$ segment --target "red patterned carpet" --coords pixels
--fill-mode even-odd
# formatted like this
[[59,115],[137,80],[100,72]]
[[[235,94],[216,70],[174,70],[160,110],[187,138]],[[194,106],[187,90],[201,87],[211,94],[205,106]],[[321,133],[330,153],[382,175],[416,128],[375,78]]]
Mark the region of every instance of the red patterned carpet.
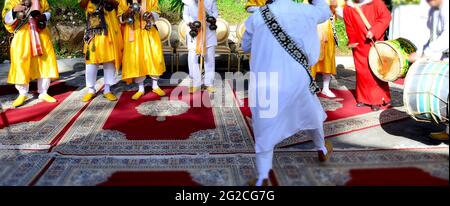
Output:
[[[53,86],[50,92],[60,100],[58,104],[50,104],[31,101],[21,109],[8,109],[1,115],[7,117],[9,123],[0,122],[0,185],[30,185],[47,186],[51,185],[146,186],[227,186],[244,185],[256,175],[254,154],[254,143],[250,126],[251,121],[248,107],[239,107],[237,99],[229,86],[225,85],[225,91],[212,96],[204,92],[193,95],[185,94],[175,99],[166,97],[162,98],[148,92],[140,101],[130,100],[135,88],[122,84],[115,85],[114,90],[120,100],[112,103],[99,96],[89,103],[81,103],[80,99],[85,92],[82,88],[83,83],[62,81]],[[372,185],[448,185],[449,167],[448,159],[449,153],[448,147],[435,147],[431,148],[403,150],[396,148],[386,150],[336,151],[330,161],[324,164],[319,163],[315,152],[303,152],[284,149],[277,151],[274,160],[274,169],[271,175],[271,185],[290,186],[312,186],[345,185],[349,186]],[[391,108],[378,112],[372,112],[366,108],[356,108],[354,99],[350,90],[336,90],[337,99],[320,98],[329,116],[325,126],[327,137],[364,129],[406,118],[405,114],[398,108]],[[308,137],[300,133],[280,144],[284,147],[309,141]],[[9,93],[0,95],[4,109],[13,100],[11,94],[15,93],[13,87],[8,86]],[[201,98],[214,106],[194,107],[195,101]],[[165,86],[164,90],[169,93],[175,89],[187,90],[183,87]],[[218,105],[223,100],[227,101],[227,106]]]
[[[154,93],[148,93],[137,101],[131,100],[131,96],[136,92],[132,91],[124,91],[121,96],[120,99],[106,121],[103,127],[104,130],[118,131],[124,134],[126,139],[131,141],[142,140],[188,140],[191,134],[200,131],[212,130],[216,128],[213,111],[213,108],[205,107],[192,107],[194,101],[202,97],[202,93],[197,93],[191,96],[191,101],[187,100],[173,101],[171,106],[169,100],[163,100]],[[150,109],[171,109],[164,107],[180,106],[179,115],[162,116],[158,117],[148,113],[157,112]],[[165,89],[166,93],[170,94],[174,87]],[[183,106],[186,107],[184,112]]]
[[[247,181],[256,176],[254,155],[249,154],[233,155],[210,155],[134,156],[56,156],[45,153],[18,153],[11,151],[0,151],[1,176],[0,185],[35,185],[46,186],[57,185],[86,186],[124,186],[128,185],[153,186],[228,186],[245,185]],[[318,163],[316,153],[310,152],[277,152],[274,159],[274,169],[271,176],[271,184],[281,186],[350,186],[373,185],[405,186],[448,185],[448,148],[432,148],[434,149],[363,151],[336,152],[330,161],[326,163]]]
[[[133,92],[125,84],[117,88],[116,92],[119,98],[119,102],[111,102],[101,98],[95,98],[64,135],[53,151],[63,154],[81,155],[94,154],[109,154],[122,155],[126,154],[141,155],[180,154],[215,153],[248,153],[254,151],[253,139],[238,106],[234,103],[227,106],[220,105],[208,107],[211,101],[206,92],[198,93],[194,95],[186,94],[172,98],[160,98],[150,92],[139,101],[130,100]],[[216,94],[215,101],[219,101],[223,99],[233,99],[232,89],[228,86],[224,89],[229,91]],[[203,103],[200,108],[192,104],[202,97]],[[170,94],[175,87],[165,87],[166,92]]]
[[[356,107],[357,103],[354,94],[354,90],[341,90],[333,89],[333,91],[337,97],[335,98],[328,98],[321,94],[320,93],[319,98],[328,116],[328,117],[324,125],[325,133],[326,137],[330,137],[381,125],[404,119],[409,117],[405,112],[401,111],[403,108],[393,108],[389,106],[385,106],[382,111],[374,112],[368,107]],[[305,133],[300,133],[286,140],[278,146],[283,147],[305,142],[311,139],[303,134]],[[240,108],[250,127],[252,122],[251,117],[251,110],[248,105],[248,98],[244,97],[245,98],[240,97],[241,104]]]
[[77,97],[76,87],[67,82],[61,81],[53,82],[49,90],[49,94],[53,95],[58,101],[57,103],[49,103],[43,102],[37,99],[37,94],[33,93],[35,87],[32,83],[30,96],[25,105],[16,109],[12,109],[12,103],[17,96],[17,92],[13,86],[2,86],[2,91],[6,91],[0,95],[1,106],[3,110],[0,114],[0,148],[15,149],[13,148],[26,149],[46,149],[50,148],[52,141],[57,138],[60,133],[67,125],[74,116],[81,108],[81,106]]
[[12,86],[0,86],[0,90],[7,91],[5,96],[2,95],[2,104],[6,103],[6,107],[5,111],[1,113],[2,118],[0,120],[0,130],[8,126],[20,123],[27,122],[34,122],[42,120],[45,117],[65,100],[76,88],[68,86],[63,83],[58,82],[53,84],[49,93],[51,95],[55,97],[58,101],[58,102],[54,104],[42,102],[38,100],[34,97],[30,98],[25,106],[17,109],[12,109],[10,104],[14,99],[17,95],[17,91],[9,92],[11,87]]

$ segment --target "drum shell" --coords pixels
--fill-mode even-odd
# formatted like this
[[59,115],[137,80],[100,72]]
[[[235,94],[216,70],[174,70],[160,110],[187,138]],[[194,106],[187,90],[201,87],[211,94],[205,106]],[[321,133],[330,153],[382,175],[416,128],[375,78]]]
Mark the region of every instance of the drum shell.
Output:
[[420,61],[412,65],[406,77],[404,91],[404,103],[406,111],[412,118],[418,121],[441,123],[448,123],[449,119],[448,107],[449,89],[449,63],[441,61]]
[[[385,41],[380,41],[376,42],[374,46],[370,49],[369,56],[369,64],[371,69],[375,76],[381,80],[387,82],[394,82],[400,78],[404,78],[408,71],[411,64],[408,60],[409,55],[417,51],[416,46],[408,40],[403,38],[393,40]],[[379,56],[381,56],[382,63],[381,64]]]

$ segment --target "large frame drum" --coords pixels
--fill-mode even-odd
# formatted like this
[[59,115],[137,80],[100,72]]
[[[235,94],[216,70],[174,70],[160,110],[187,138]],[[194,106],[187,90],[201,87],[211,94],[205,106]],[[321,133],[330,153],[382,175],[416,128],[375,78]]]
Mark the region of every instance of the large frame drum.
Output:
[[442,61],[427,62],[425,61],[420,61],[412,65],[406,77],[404,91],[404,102],[406,111],[413,118],[418,121],[441,123],[448,123],[449,119],[448,101],[449,97],[449,63]]
[[403,38],[387,41],[379,41],[374,44],[370,50],[369,55],[369,64],[373,73],[381,80],[387,82],[393,82],[400,78],[404,78],[406,75],[411,65],[408,59],[409,55],[417,51],[417,47],[410,41]]

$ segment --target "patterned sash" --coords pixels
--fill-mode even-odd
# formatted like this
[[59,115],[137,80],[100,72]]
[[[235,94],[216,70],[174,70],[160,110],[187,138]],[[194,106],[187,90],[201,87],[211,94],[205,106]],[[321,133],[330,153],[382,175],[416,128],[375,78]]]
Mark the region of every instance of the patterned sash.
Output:
[[335,18],[333,15],[330,19],[332,25],[332,29],[334,40],[337,46],[339,46],[339,39],[335,25]]
[[311,74],[311,69],[307,57],[305,53],[287,33],[283,29],[276,19],[274,15],[271,11],[267,5],[260,8],[261,13],[265,23],[271,32],[280,44],[291,57],[304,67],[310,79],[309,89],[311,93],[315,94],[320,92],[320,88],[317,85]]
[[95,36],[96,35],[108,35],[107,24],[106,24],[104,7],[103,5],[99,5],[97,9],[97,10],[92,13],[88,13],[86,20],[86,29],[85,33],[84,38],[85,43],[88,44]]

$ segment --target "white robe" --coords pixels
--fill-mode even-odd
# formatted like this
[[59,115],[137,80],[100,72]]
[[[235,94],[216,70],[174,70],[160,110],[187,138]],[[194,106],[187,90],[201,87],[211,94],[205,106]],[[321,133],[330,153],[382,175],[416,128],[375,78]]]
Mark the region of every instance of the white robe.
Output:
[[430,32],[417,32],[420,31],[428,31],[427,26],[428,12],[430,8],[426,1],[427,0],[422,0],[420,4],[414,4],[397,6],[393,8],[392,13],[392,18],[390,26],[389,35],[389,39],[396,39],[402,37],[407,39],[413,42],[417,46],[419,55],[423,53],[423,48],[426,43],[430,38]]
[[[310,79],[304,68],[283,49],[266,26],[259,10],[258,10],[245,22],[246,30],[243,39],[243,50],[251,53],[251,70],[255,75],[251,76],[250,81],[249,95],[253,117],[253,125],[256,142],[256,153],[271,151],[278,143],[302,130],[317,130],[323,138],[323,123],[326,119],[326,115],[317,96],[312,94],[309,90]],[[310,65],[314,65],[318,60],[320,53],[320,44],[317,29],[317,25],[326,21],[332,16],[327,3],[323,0],[314,0],[313,5],[301,4],[288,0],[277,0],[269,6],[283,28],[307,54]],[[275,111],[263,107],[264,102],[258,98],[270,93],[271,89],[279,94],[273,96]],[[271,79],[265,85],[264,78],[258,77],[259,72],[266,73],[276,73],[279,79]]]
[[[198,20],[198,4],[199,3],[194,0],[183,0],[184,5],[185,4],[183,12],[183,18],[184,22],[189,23],[193,22]],[[218,18],[218,14],[217,1],[215,0],[204,0],[205,8],[206,12],[217,19]],[[213,31],[209,29],[209,24],[206,30],[206,47],[213,47],[217,46],[217,42],[216,31]],[[196,38],[193,38],[187,33],[186,37],[188,49],[191,50],[195,50],[196,48]]]
[[[449,0],[443,0],[442,4],[438,11],[436,16],[433,15],[433,9],[430,9],[429,16],[427,24],[427,28],[429,29],[430,35],[430,40],[424,47],[424,56],[428,57],[434,60],[440,60],[444,51],[449,49]],[[435,38],[433,41],[432,36],[433,32],[435,34]]]

